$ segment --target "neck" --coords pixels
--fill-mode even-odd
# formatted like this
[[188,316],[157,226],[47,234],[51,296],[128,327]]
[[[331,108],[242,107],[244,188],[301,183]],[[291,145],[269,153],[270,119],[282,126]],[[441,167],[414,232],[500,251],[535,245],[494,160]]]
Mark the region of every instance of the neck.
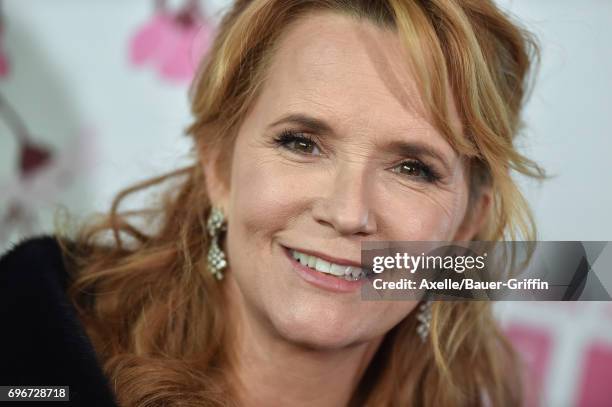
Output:
[[[347,406],[366,369],[380,345],[382,338],[338,349],[316,349],[288,341],[272,333],[270,329],[252,315],[248,315],[243,304],[231,304],[230,309],[232,325],[235,329],[234,369],[239,383],[237,395],[242,405],[257,406],[289,405],[298,407],[303,406]],[[241,298],[240,294],[236,293],[231,298]]]

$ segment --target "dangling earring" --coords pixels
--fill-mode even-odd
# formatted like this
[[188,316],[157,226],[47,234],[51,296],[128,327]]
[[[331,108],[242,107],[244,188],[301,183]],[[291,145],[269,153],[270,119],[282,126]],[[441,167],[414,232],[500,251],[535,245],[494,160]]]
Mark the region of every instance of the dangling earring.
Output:
[[425,342],[429,334],[431,321],[432,317],[432,300],[426,300],[420,305],[418,313],[416,317],[419,322],[417,328],[417,332],[423,342]]
[[225,218],[222,211],[216,207],[212,207],[211,212],[207,220],[207,227],[208,233],[211,237],[211,241],[207,257],[207,265],[208,271],[214,275],[220,281],[223,277],[222,271],[227,265],[226,255],[219,245],[219,237],[221,232],[226,230]]

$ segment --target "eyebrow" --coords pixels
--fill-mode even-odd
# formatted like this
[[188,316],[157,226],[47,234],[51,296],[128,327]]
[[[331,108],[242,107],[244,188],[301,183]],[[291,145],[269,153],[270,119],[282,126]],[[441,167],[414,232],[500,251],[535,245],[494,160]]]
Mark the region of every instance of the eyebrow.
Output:
[[293,113],[282,117],[282,118],[275,122],[269,125],[268,127],[274,127],[281,124],[290,123],[297,124],[308,129],[310,131],[320,133],[332,133],[333,131],[332,127],[328,123],[323,120],[307,115],[299,113]]
[[[411,141],[398,140],[388,143],[383,150],[405,157],[429,157],[440,162],[448,173],[451,173],[450,165],[444,154],[434,147],[429,144],[418,141]],[[288,123],[300,125],[309,131],[321,134],[328,134],[333,133],[333,128],[325,121],[315,117],[300,113],[292,113],[284,116],[280,119],[274,122],[268,126],[269,128]]]

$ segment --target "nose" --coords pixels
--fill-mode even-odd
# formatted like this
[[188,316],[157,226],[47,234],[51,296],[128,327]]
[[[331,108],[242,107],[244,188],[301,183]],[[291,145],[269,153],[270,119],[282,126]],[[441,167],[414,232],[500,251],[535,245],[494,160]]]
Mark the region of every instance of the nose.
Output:
[[358,167],[350,167],[346,165],[330,178],[330,183],[328,187],[321,190],[328,191],[326,195],[318,199],[313,206],[313,216],[318,223],[334,228],[339,233],[343,235],[370,235],[376,232],[377,228],[376,221],[371,206],[373,194],[368,185],[369,181],[365,172]]

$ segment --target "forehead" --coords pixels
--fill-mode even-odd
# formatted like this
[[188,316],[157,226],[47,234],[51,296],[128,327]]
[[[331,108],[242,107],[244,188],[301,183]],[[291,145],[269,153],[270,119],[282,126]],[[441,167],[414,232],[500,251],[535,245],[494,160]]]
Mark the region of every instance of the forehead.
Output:
[[281,38],[271,63],[261,97],[267,105],[266,110],[270,115],[304,111],[333,121],[334,126],[340,131],[376,130],[376,134],[407,132],[418,129],[418,135],[428,134],[432,142],[442,148],[446,141],[438,134],[427,118],[416,83],[407,63],[409,57],[398,36],[391,30],[379,28],[370,22],[331,12],[319,12],[301,18],[288,28]]

